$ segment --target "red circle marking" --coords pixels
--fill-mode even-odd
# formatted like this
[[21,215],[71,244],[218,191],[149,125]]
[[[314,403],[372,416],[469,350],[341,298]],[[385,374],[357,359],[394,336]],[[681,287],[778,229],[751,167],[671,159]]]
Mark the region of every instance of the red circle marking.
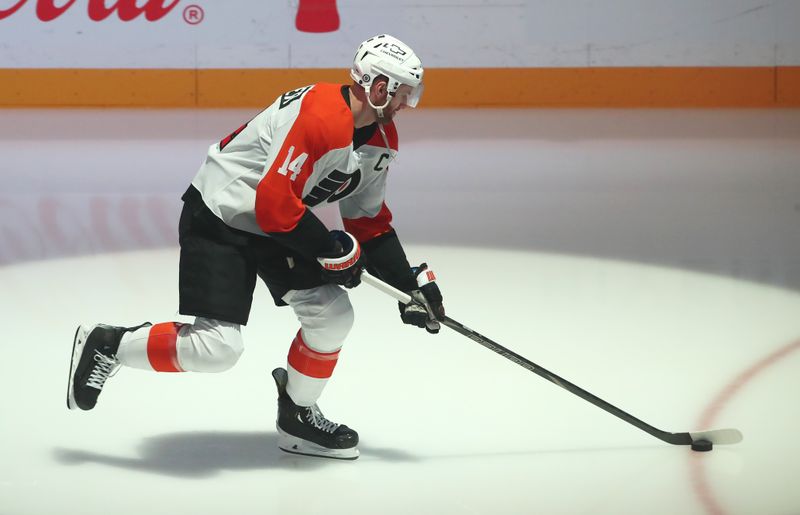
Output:
[[[751,382],[760,373],[800,348],[800,339],[779,349],[757,362],[734,378],[715,398],[702,413],[698,427],[710,427],[716,417],[725,406],[746,384]],[[726,515],[725,511],[719,502],[715,499],[705,474],[703,455],[693,452],[691,456],[690,475],[695,492],[708,513],[712,515]]]
[[185,22],[191,25],[196,25],[202,22],[204,18],[204,10],[198,5],[193,4],[187,6],[183,11],[183,18]]

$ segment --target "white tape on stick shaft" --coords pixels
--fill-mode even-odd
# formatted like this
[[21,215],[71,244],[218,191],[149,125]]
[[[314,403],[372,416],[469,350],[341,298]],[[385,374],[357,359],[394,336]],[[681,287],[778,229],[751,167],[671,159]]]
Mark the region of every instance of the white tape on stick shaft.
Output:
[[410,296],[373,276],[366,271],[363,271],[361,277],[362,281],[394,298],[404,304],[409,304],[412,300]]

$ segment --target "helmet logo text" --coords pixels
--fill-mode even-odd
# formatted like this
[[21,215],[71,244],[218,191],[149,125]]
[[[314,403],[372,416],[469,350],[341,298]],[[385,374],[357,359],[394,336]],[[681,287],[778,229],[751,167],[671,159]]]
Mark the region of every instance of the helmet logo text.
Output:
[[387,48],[392,54],[396,54],[400,56],[404,56],[408,53],[407,52],[399,46],[393,43],[383,43],[385,44],[381,45],[383,48]]

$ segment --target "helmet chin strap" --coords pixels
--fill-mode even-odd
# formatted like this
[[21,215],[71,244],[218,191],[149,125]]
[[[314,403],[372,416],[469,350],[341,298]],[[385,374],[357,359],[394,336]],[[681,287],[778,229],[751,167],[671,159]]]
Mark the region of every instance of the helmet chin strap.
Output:
[[387,107],[391,101],[392,98],[391,95],[387,94],[387,98],[385,103],[381,106],[377,106],[372,103],[370,96],[370,88],[365,88],[366,92],[366,96],[368,104],[377,111],[378,118],[383,118],[383,109]]
[[[367,101],[370,106],[376,110],[378,118],[383,118],[383,109],[387,107],[391,101],[392,97],[391,95],[387,94],[387,99],[385,103],[381,106],[375,106],[372,102],[370,98],[370,92],[369,88],[365,88]],[[385,145],[390,157],[392,155],[390,146],[385,132],[382,125],[378,123],[378,127]]]

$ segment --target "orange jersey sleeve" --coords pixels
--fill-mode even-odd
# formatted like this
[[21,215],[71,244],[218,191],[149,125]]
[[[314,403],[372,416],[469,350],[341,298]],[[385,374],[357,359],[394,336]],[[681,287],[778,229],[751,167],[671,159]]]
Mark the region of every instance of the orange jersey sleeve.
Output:
[[313,181],[338,167],[346,167],[352,146],[353,124],[352,114],[340,93],[341,85],[329,84],[317,84],[303,97],[299,110],[283,140],[274,142],[275,156],[257,187],[255,203],[256,221],[265,233],[284,233],[292,231],[306,212],[302,199],[309,180]]

